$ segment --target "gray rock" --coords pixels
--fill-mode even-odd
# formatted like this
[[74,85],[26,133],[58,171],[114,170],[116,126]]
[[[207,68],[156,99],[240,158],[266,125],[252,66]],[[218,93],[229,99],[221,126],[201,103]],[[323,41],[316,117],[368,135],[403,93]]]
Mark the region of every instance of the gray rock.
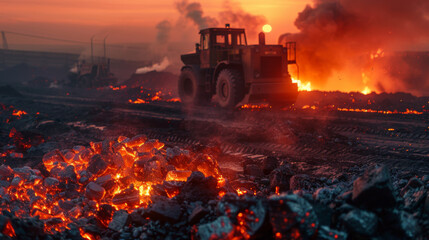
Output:
[[377,229],[378,222],[378,218],[377,217],[374,213],[358,209],[354,209],[352,210],[342,217],[342,220],[347,229],[351,232],[362,236],[370,236],[374,235]]
[[320,188],[316,190],[313,195],[314,200],[315,200],[323,204],[327,204],[331,202],[334,198],[334,189],[328,188]]
[[91,200],[98,200],[102,199],[105,194],[105,189],[99,185],[93,182],[90,182],[86,187],[85,193],[85,197],[86,197]]
[[78,180],[77,179],[77,176],[75,172],[75,169],[73,165],[70,165],[58,173],[58,176],[63,179],[74,181]]
[[321,226],[319,229],[318,234],[316,240],[346,240],[347,238],[347,233],[329,228],[328,226]]
[[353,192],[352,199],[354,203],[368,208],[390,208],[395,206],[396,201],[395,196],[393,192],[393,188],[389,173],[386,167],[383,166],[379,167],[375,166],[366,170],[364,174],[353,182]]
[[97,155],[92,156],[89,163],[87,170],[89,172],[96,175],[102,175],[106,170],[108,166],[108,164],[103,158],[100,154],[95,154]]
[[203,240],[213,240],[228,239],[232,238],[232,237],[234,233],[234,227],[231,221],[228,217],[224,216],[220,216],[222,217],[218,217],[215,221],[205,224],[199,225],[197,229],[198,229],[197,234],[198,239]]
[[404,211],[399,211],[398,215],[398,219],[399,221],[398,228],[394,228],[397,230],[401,230],[400,231],[405,238],[409,239],[415,239],[418,235],[420,231],[420,228],[416,219],[410,214]]
[[180,218],[182,211],[180,205],[175,201],[171,200],[167,200],[155,202],[147,211],[147,214],[151,219],[156,220],[171,222],[177,222]]
[[44,182],[44,186],[50,188],[52,188],[58,186],[60,182],[59,181],[58,179],[51,177],[49,177],[45,179]]
[[298,175],[294,175],[290,180],[290,190],[311,190],[317,188],[319,188],[321,185],[318,180],[318,179],[308,176],[310,175],[302,174],[296,174]]
[[416,178],[411,178],[413,179],[410,179],[406,186],[401,190],[401,195],[404,199],[404,204],[406,209],[413,210],[414,210],[424,202],[426,195],[426,190],[424,184],[420,179]]
[[198,223],[200,219],[204,217],[209,211],[209,210],[199,205],[195,207],[190,215],[189,214],[188,220],[189,224],[193,225],[194,224]]
[[285,164],[280,166],[274,170],[270,173],[270,188],[271,190],[275,190],[277,186],[279,189],[279,191],[283,192],[289,190],[290,188],[290,180],[294,174],[290,166],[290,165]]
[[293,239],[294,234],[299,233],[302,238],[307,239],[312,238],[317,233],[318,225],[318,218],[311,204],[307,202],[304,198],[294,194],[283,194],[281,195],[273,195],[269,197],[269,203],[268,201],[270,220],[274,233],[279,233],[284,239]]
[[127,223],[129,214],[124,210],[119,210],[114,213],[112,220],[109,224],[108,228],[118,232],[122,229],[124,228],[124,227]]

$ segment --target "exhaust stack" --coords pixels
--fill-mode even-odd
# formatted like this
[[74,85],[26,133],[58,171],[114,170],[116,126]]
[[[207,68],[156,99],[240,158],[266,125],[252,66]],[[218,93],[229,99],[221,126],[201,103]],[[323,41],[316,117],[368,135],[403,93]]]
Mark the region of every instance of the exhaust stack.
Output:
[[260,32],[259,35],[259,45],[264,46],[266,43],[265,37],[265,33],[264,32]]

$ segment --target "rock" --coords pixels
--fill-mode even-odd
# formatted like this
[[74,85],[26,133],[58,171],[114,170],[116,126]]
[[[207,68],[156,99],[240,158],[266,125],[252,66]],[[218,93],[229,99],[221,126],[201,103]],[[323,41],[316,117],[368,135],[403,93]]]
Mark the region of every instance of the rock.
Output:
[[147,211],[147,216],[154,220],[164,221],[173,223],[178,221],[179,220],[182,213],[182,211],[180,205],[175,201],[167,199],[167,200],[155,202]]
[[262,162],[262,170],[265,175],[268,175],[279,166],[279,160],[277,158],[269,156],[269,157],[263,159]]
[[148,139],[146,135],[140,134],[142,135],[137,135],[130,139],[123,142],[124,143],[128,146],[126,147],[138,147],[144,144],[147,140]]
[[416,219],[410,214],[404,211],[395,211],[395,215],[397,215],[396,220],[397,218],[396,223],[392,228],[393,229],[399,234],[407,239],[416,239],[416,236],[418,236],[420,229],[419,225]]
[[173,165],[177,167],[184,168],[186,169],[186,167],[189,163],[191,159],[190,160],[190,156],[189,151],[180,149],[180,148],[176,146],[177,147],[171,148],[167,148],[166,153],[166,157],[168,162]]
[[225,214],[231,219],[235,219],[239,223],[236,227],[236,232],[235,236],[241,236],[241,238],[256,237],[257,233],[266,231],[268,229],[262,229],[264,225],[267,213],[266,206],[262,201],[254,198],[244,198],[246,199],[238,198],[236,195],[226,194],[222,200],[218,202],[216,210],[217,214]]
[[58,173],[58,176],[63,179],[68,180],[70,180],[74,182],[77,180],[77,176],[75,172],[75,169],[73,165],[70,165]]
[[97,175],[101,175],[107,170],[108,164],[102,157],[100,154],[96,154],[91,157],[88,167],[87,166],[87,171],[93,174]]
[[23,182],[22,178],[21,178],[18,176],[17,176],[13,178],[10,185],[14,187],[19,187],[22,182]]
[[196,206],[193,210],[191,214],[189,215],[188,220],[189,224],[193,225],[199,222],[199,220],[205,216],[209,211],[203,207],[201,206]]
[[321,226],[319,229],[318,234],[316,240],[346,240],[347,238],[347,233],[332,229],[327,226]]
[[0,167],[0,179],[5,179],[12,176],[13,175],[13,171],[9,166],[5,165],[2,164]]
[[214,240],[227,239],[231,239],[234,233],[234,227],[231,221],[228,217],[224,216],[220,216],[222,217],[218,217],[215,221],[208,223],[200,225],[197,228],[197,235],[198,239],[203,240]]
[[113,204],[118,205],[127,204],[131,206],[136,205],[138,205],[140,201],[140,198],[139,191],[133,188],[130,188],[123,190],[121,193],[117,194],[113,197],[112,202]]
[[424,210],[428,215],[429,213],[429,194],[427,194],[424,205]]
[[358,209],[353,209],[345,215],[343,215],[342,220],[347,229],[351,232],[362,236],[370,236],[374,235],[377,229],[378,219],[376,215],[374,213]]
[[391,182],[390,175],[386,167],[383,166],[379,167],[375,166],[366,170],[364,174],[353,182],[353,192],[352,199],[355,204],[363,206],[369,208],[390,208],[395,206],[396,201],[395,196],[393,192],[393,187]]
[[146,156],[134,162],[132,167],[134,175],[135,178],[140,181],[159,181],[165,179],[165,167],[167,166],[167,162],[162,155],[156,155],[152,157],[150,156]]
[[65,201],[61,199],[58,201],[58,205],[61,206],[59,207],[66,211],[68,211],[72,209],[75,205],[76,204],[71,201]]
[[294,174],[292,170],[291,169],[290,165],[285,164],[280,166],[274,170],[270,173],[270,189],[274,191],[278,186],[279,190],[279,191],[283,192],[289,190],[290,188],[290,180],[291,178]]
[[128,214],[126,210],[119,210],[114,213],[112,220],[109,224],[108,228],[118,232],[124,228],[124,227],[127,223],[129,214]]
[[205,178],[203,173],[197,171],[192,173],[190,177],[187,180],[179,194],[175,197],[180,200],[185,200],[191,202],[199,201],[206,202],[217,197],[218,193],[217,186],[217,180],[210,176]]
[[49,188],[53,188],[58,186],[60,182],[59,181],[58,179],[51,177],[49,177],[45,179],[44,182],[44,186]]
[[250,164],[245,166],[244,167],[244,174],[255,177],[260,178],[264,176],[264,174],[260,166],[254,164]]
[[323,204],[329,204],[334,198],[334,190],[330,188],[318,188],[313,194],[313,199]]
[[103,198],[105,194],[105,189],[99,185],[93,182],[90,182],[86,187],[85,193],[85,197],[86,197],[91,200],[99,200]]
[[115,210],[111,205],[107,204],[102,204],[99,208],[99,209],[96,214],[98,218],[99,218],[105,221],[108,220],[110,220],[113,216]]
[[411,178],[413,179],[410,179],[406,186],[401,190],[401,195],[404,199],[404,204],[406,209],[410,210],[414,210],[418,208],[418,206],[424,202],[426,195],[426,190],[424,184],[420,179],[416,178]]
[[292,176],[290,180],[290,190],[311,190],[320,187],[320,185],[318,179],[313,178],[305,174],[299,174]]
[[279,195],[273,195],[269,197],[269,203],[268,201],[269,208],[270,222],[272,226],[274,235],[276,236],[280,235],[283,239],[292,239],[298,234],[304,239],[312,238],[317,232],[318,226],[318,221],[317,216],[313,209],[312,205],[303,198],[294,194],[283,194]]

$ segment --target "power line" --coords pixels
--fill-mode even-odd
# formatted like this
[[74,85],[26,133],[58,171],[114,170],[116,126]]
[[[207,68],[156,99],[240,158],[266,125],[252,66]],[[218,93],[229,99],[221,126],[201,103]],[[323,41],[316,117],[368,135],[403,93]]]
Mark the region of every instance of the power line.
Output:
[[9,31],[3,31],[6,33],[18,35],[33,38],[43,39],[48,40],[59,41],[73,43],[85,44],[89,44],[89,42],[85,42],[81,41],[71,40],[56,38],[43,36],[37,35],[28,34],[15,32]]
[[[10,31],[4,31],[2,32],[7,33],[22,36],[33,38],[48,40],[64,42],[82,44],[90,44],[90,42],[81,41],[64,39],[52,37],[37,35],[22,33]],[[128,46],[124,45],[120,45],[116,44],[115,45],[111,44],[112,45],[108,45],[108,47],[118,48],[125,49],[144,50],[146,48]]]

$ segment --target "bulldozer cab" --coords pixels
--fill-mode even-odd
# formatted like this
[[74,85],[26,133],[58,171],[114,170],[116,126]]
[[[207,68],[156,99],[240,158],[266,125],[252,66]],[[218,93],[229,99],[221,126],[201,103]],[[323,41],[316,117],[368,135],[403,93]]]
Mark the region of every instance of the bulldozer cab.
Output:
[[214,28],[204,29],[200,31],[200,44],[199,48],[200,56],[201,68],[215,68],[218,62],[227,60],[232,61],[239,61],[239,46],[247,46],[247,41],[245,31],[244,29],[230,28],[228,25],[224,28]]

